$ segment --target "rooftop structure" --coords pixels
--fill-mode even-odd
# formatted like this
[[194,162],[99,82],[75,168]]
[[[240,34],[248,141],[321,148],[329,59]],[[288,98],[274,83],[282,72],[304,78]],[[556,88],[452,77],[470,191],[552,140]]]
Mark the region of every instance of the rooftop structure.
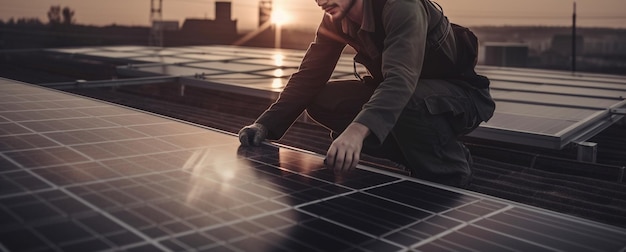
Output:
[[0,210],[4,216],[0,230],[0,246],[7,251],[76,250],[180,251],[201,250],[268,251],[339,251],[462,250],[570,250],[618,251],[626,248],[626,229],[611,226],[531,207],[484,195],[434,184],[364,166],[346,177],[337,176],[323,167],[323,156],[287,147],[268,145],[258,148],[242,148],[234,135],[208,128],[124,107],[0,78],[0,128],[3,145],[0,154],[3,166],[0,174],[5,180],[0,196]]
[[[482,66],[477,69],[479,73],[488,76],[491,80],[492,95],[497,102],[496,115],[488,122],[483,124],[469,136],[471,137],[552,149],[561,149],[569,145],[578,145],[581,149],[581,157],[590,155],[587,140],[613,124],[623,120],[626,103],[626,80],[617,76],[603,75],[584,75],[572,76],[570,73],[524,69],[517,69]],[[122,58],[135,63],[119,67],[118,71],[121,75],[170,79],[174,77],[181,86],[193,86],[202,88],[233,92],[274,99],[283,88],[289,76],[296,71],[304,52],[296,50],[273,50],[225,46],[209,46],[205,47],[183,47],[158,50],[146,47],[127,47],[80,49],[79,53],[71,49],[50,50],[59,53],[70,53],[78,57],[95,58]],[[346,54],[340,60],[332,78],[352,78],[353,72],[352,55]],[[71,83],[56,85],[73,87]]]
[[[303,51],[224,46],[193,46],[164,48],[126,46],[52,49],[42,52],[46,58],[82,62],[105,62],[117,65],[115,79],[107,80],[42,83],[37,86],[8,79],[0,79],[0,175],[5,178],[0,195],[0,210],[5,217],[0,230],[0,248],[10,251],[69,250],[140,250],[163,251],[186,250],[334,250],[383,251],[409,250],[565,250],[618,251],[626,249],[626,191],[624,165],[609,165],[605,156],[607,149],[615,152],[617,162],[623,162],[623,140],[624,79],[618,76],[582,74],[510,68],[479,67],[478,71],[492,79],[492,93],[499,106],[493,121],[483,124],[467,141],[475,159],[475,179],[468,191],[409,178],[383,161],[366,158],[355,173],[339,178],[324,168],[321,154],[328,143],[328,134],[302,117],[281,142],[257,148],[240,148],[234,133],[248,123],[274,99],[298,65]],[[351,55],[344,56],[332,78],[353,78]],[[598,151],[596,163],[581,160]],[[564,159],[562,154],[573,148],[579,151]],[[78,65],[70,70],[81,71]]]

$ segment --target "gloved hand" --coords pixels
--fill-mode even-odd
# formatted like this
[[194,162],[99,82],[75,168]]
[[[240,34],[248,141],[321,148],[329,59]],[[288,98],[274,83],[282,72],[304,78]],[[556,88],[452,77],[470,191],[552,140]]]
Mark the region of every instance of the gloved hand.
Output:
[[254,124],[243,127],[239,132],[239,139],[242,146],[259,146],[263,140],[265,140],[267,136],[267,129],[262,125],[258,123],[254,123]]

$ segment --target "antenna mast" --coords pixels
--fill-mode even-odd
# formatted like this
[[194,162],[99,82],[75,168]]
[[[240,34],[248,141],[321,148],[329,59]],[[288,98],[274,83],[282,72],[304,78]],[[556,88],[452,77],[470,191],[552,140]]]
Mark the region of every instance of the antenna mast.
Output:
[[577,47],[576,28],[576,1],[574,1],[573,4],[572,26],[572,73],[573,75],[576,71],[576,66],[577,50],[576,45]]
[[163,29],[161,21],[162,21],[162,0],[151,0],[151,7],[150,20],[151,28],[149,40],[149,45],[154,46],[163,47]]
[[272,1],[270,0],[261,0],[259,3],[259,27],[263,26],[265,23],[270,22],[272,10]]

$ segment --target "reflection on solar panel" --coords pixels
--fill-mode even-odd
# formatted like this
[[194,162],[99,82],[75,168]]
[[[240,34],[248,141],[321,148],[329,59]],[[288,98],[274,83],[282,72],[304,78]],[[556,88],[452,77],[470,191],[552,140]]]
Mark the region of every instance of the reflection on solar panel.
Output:
[[268,145],[257,148],[240,148],[235,136],[183,122],[80,97],[8,80],[0,79],[0,222],[0,249],[10,251],[42,251],[47,250],[82,251],[114,250],[145,251],[379,251],[419,250],[538,251],[553,250],[576,251],[617,251],[626,249],[626,230],[524,206],[471,192],[428,184],[400,175],[386,173],[362,166],[348,176],[338,177],[322,167],[322,157],[289,148]]
[[[497,103],[495,115],[488,123],[484,123],[469,136],[478,138],[515,143],[548,148],[560,149],[571,143],[580,143],[624,117],[621,115],[612,113],[611,109],[626,107],[626,80],[615,76],[597,75],[574,76],[564,72],[484,67],[479,67],[478,72],[492,78],[492,94]],[[146,63],[134,64],[118,68],[121,74],[136,76],[180,76],[180,84],[238,92],[246,94],[274,98],[284,86],[288,78],[297,68],[304,52],[296,50],[283,50],[222,46],[179,47],[158,49],[147,47],[135,46],[131,47],[108,47],[85,49],[52,49],[51,52],[68,53],[85,57],[124,59],[136,62],[145,61]],[[345,54],[339,61],[338,66],[332,78],[353,78],[352,55]],[[365,74],[365,68],[359,67],[360,74]]]

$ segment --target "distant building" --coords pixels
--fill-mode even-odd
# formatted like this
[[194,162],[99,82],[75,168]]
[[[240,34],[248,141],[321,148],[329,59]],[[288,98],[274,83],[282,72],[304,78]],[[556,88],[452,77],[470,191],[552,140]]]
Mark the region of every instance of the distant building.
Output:
[[169,31],[178,31],[179,27],[178,21],[171,21],[153,20],[152,25],[150,30],[149,45],[153,46],[157,46],[160,47],[164,45],[163,41],[164,39],[164,32]]
[[526,67],[528,60],[529,49],[528,45],[520,43],[502,42],[486,42],[484,45],[484,64],[494,66],[517,67]]
[[[559,34],[553,36],[551,50],[552,52],[562,56],[572,56],[572,35],[568,34]],[[576,35],[576,51],[577,55],[581,55],[584,49],[584,38],[580,35]]]
[[153,21],[152,25],[152,29],[159,29],[163,31],[178,31],[179,29],[179,21]]
[[611,55],[615,56],[617,55],[622,56],[626,56],[626,36],[610,35],[605,35],[603,36],[597,36],[589,38],[584,41],[584,54],[589,55]]
[[[254,34],[254,36],[244,41],[241,45],[247,46],[264,47],[273,47],[276,45],[276,41],[277,37],[275,35],[277,31],[277,27],[271,23],[272,5],[272,0],[259,0],[258,25],[257,30],[252,31],[250,34]],[[284,45],[286,43],[282,43],[287,39],[287,36],[282,36],[280,45]],[[281,33],[285,29],[281,28]]]
[[219,1],[215,2],[215,20],[207,19],[186,19],[179,31],[171,32],[165,31],[166,36],[165,44],[169,46],[192,45],[223,44],[230,44],[236,40],[238,36],[237,29],[237,20],[232,20],[231,15],[231,2],[226,2]]

